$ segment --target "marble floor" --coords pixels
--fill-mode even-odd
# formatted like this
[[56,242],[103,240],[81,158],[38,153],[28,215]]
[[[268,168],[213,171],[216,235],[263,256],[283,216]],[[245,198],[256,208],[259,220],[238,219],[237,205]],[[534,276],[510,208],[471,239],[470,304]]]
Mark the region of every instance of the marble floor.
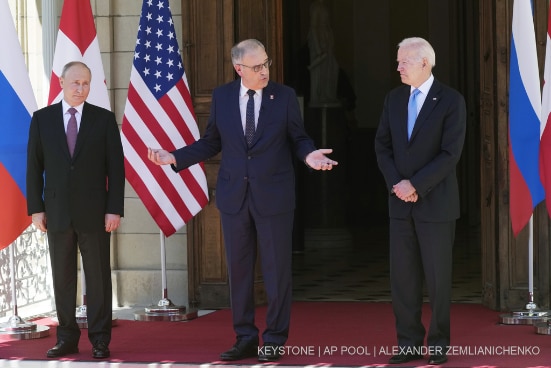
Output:
[[[293,299],[297,301],[390,301],[388,249],[388,229],[383,225],[369,228],[355,228],[347,231],[347,236],[341,231],[324,230],[323,242],[317,241],[314,235],[307,233],[303,251],[295,252],[293,256]],[[452,302],[481,303],[481,268],[479,238],[478,230],[458,228],[453,257],[454,261],[453,268]],[[335,241],[329,241],[332,237]]]

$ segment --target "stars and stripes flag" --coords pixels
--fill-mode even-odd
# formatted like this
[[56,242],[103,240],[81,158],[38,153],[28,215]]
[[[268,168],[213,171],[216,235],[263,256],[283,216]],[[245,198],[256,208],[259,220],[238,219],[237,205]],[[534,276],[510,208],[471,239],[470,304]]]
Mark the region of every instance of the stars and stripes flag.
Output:
[[48,101],[48,105],[59,101],[64,97],[59,81],[64,65],[72,61],[82,61],[90,68],[92,76],[90,90],[87,102],[110,110],[110,104],[98,40],[90,0],[64,0],[55,48]]
[[197,164],[176,174],[169,165],[157,166],[147,158],[147,147],[158,147],[171,151],[190,144],[199,139],[199,134],[185,72],[176,37],[176,35],[168,0],[144,0],[138,29],[137,38],[121,132],[125,158],[125,167],[126,177],[165,236],[170,236],[184,225],[208,203],[206,176],[202,164]]
[[28,132],[32,114],[37,108],[36,100],[31,85],[23,55],[9,7],[7,1],[0,1],[0,34],[2,34],[2,41],[3,54],[0,58],[0,110],[2,114],[0,121],[0,201],[1,205],[0,214],[0,249],[7,247],[31,224],[31,218],[27,215],[26,194],[26,177],[27,146]]
[[531,4],[531,0],[515,0],[513,7],[512,31],[510,57],[509,126],[509,157],[510,213],[513,232],[515,236],[524,228],[531,218],[534,209],[544,198],[544,189],[540,179],[539,166],[541,97],[536,45],[534,27]]
[[540,175],[542,183],[544,187],[546,199],[546,205],[548,213],[551,217],[551,126],[550,122],[551,116],[551,8],[549,9],[548,26],[546,41],[545,63],[544,70],[544,83],[542,95],[541,134],[540,149],[539,155],[540,163]]

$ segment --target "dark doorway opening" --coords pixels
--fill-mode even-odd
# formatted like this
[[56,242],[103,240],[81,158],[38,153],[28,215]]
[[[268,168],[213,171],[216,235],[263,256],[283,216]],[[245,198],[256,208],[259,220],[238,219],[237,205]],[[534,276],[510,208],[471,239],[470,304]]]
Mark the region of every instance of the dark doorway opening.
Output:
[[[433,43],[437,56],[437,65],[434,71],[435,77],[459,90],[465,96],[468,110],[467,135],[462,158],[457,169],[461,190],[462,216],[458,223],[454,256],[454,300],[465,302],[481,302],[480,185],[479,115],[478,52],[476,5],[473,0],[444,2],[428,0],[413,3],[406,0],[374,3],[357,0],[308,0],[304,1],[284,0],[284,66],[285,83],[295,88],[302,102],[306,129],[320,148],[334,148],[333,157],[341,163],[330,173],[308,172],[301,163],[297,163],[297,207],[295,229],[294,259],[295,299],[324,300],[389,300],[388,277],[388,220],[386,187],[377,166],[373,146],[374,137],[385,93],[400,83],[395,69],[396,45],[403,38],[417,34]],[[314,2],[324,3],[327,8],[335,42],[335,57],[339,65],[338,106],[312,106],[308,36],[311,18],[310,5]]]

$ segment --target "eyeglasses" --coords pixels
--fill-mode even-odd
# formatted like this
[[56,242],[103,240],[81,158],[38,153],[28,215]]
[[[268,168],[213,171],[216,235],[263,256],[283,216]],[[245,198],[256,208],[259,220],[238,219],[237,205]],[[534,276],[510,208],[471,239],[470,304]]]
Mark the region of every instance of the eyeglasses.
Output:
[[238,65],[246,67],[251,69],[255,72],[259,72],[261,71],[263,67],[267,69],[271,66],[272,62],[272,59],[268,59],[265,63],[253,66],[250,66],[242,64],[236,64]]

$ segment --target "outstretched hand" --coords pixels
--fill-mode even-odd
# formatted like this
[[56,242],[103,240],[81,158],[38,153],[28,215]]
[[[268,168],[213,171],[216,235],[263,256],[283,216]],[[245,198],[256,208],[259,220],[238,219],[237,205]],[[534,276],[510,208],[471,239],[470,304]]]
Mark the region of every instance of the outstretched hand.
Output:
[[175,164],[176,160],[173,154],[165,150],[161,149],[153,149],[148,147],[148,158],[154,163],[158,165]]
[[309,166],[313,169],[318,170],[332,170],[333,166],[338,165],[338,162],[329,158],[324,154],[328,154],[332,153],[332,149],[319,149],[314,151],[307,155],[305,160],[308,166]]

